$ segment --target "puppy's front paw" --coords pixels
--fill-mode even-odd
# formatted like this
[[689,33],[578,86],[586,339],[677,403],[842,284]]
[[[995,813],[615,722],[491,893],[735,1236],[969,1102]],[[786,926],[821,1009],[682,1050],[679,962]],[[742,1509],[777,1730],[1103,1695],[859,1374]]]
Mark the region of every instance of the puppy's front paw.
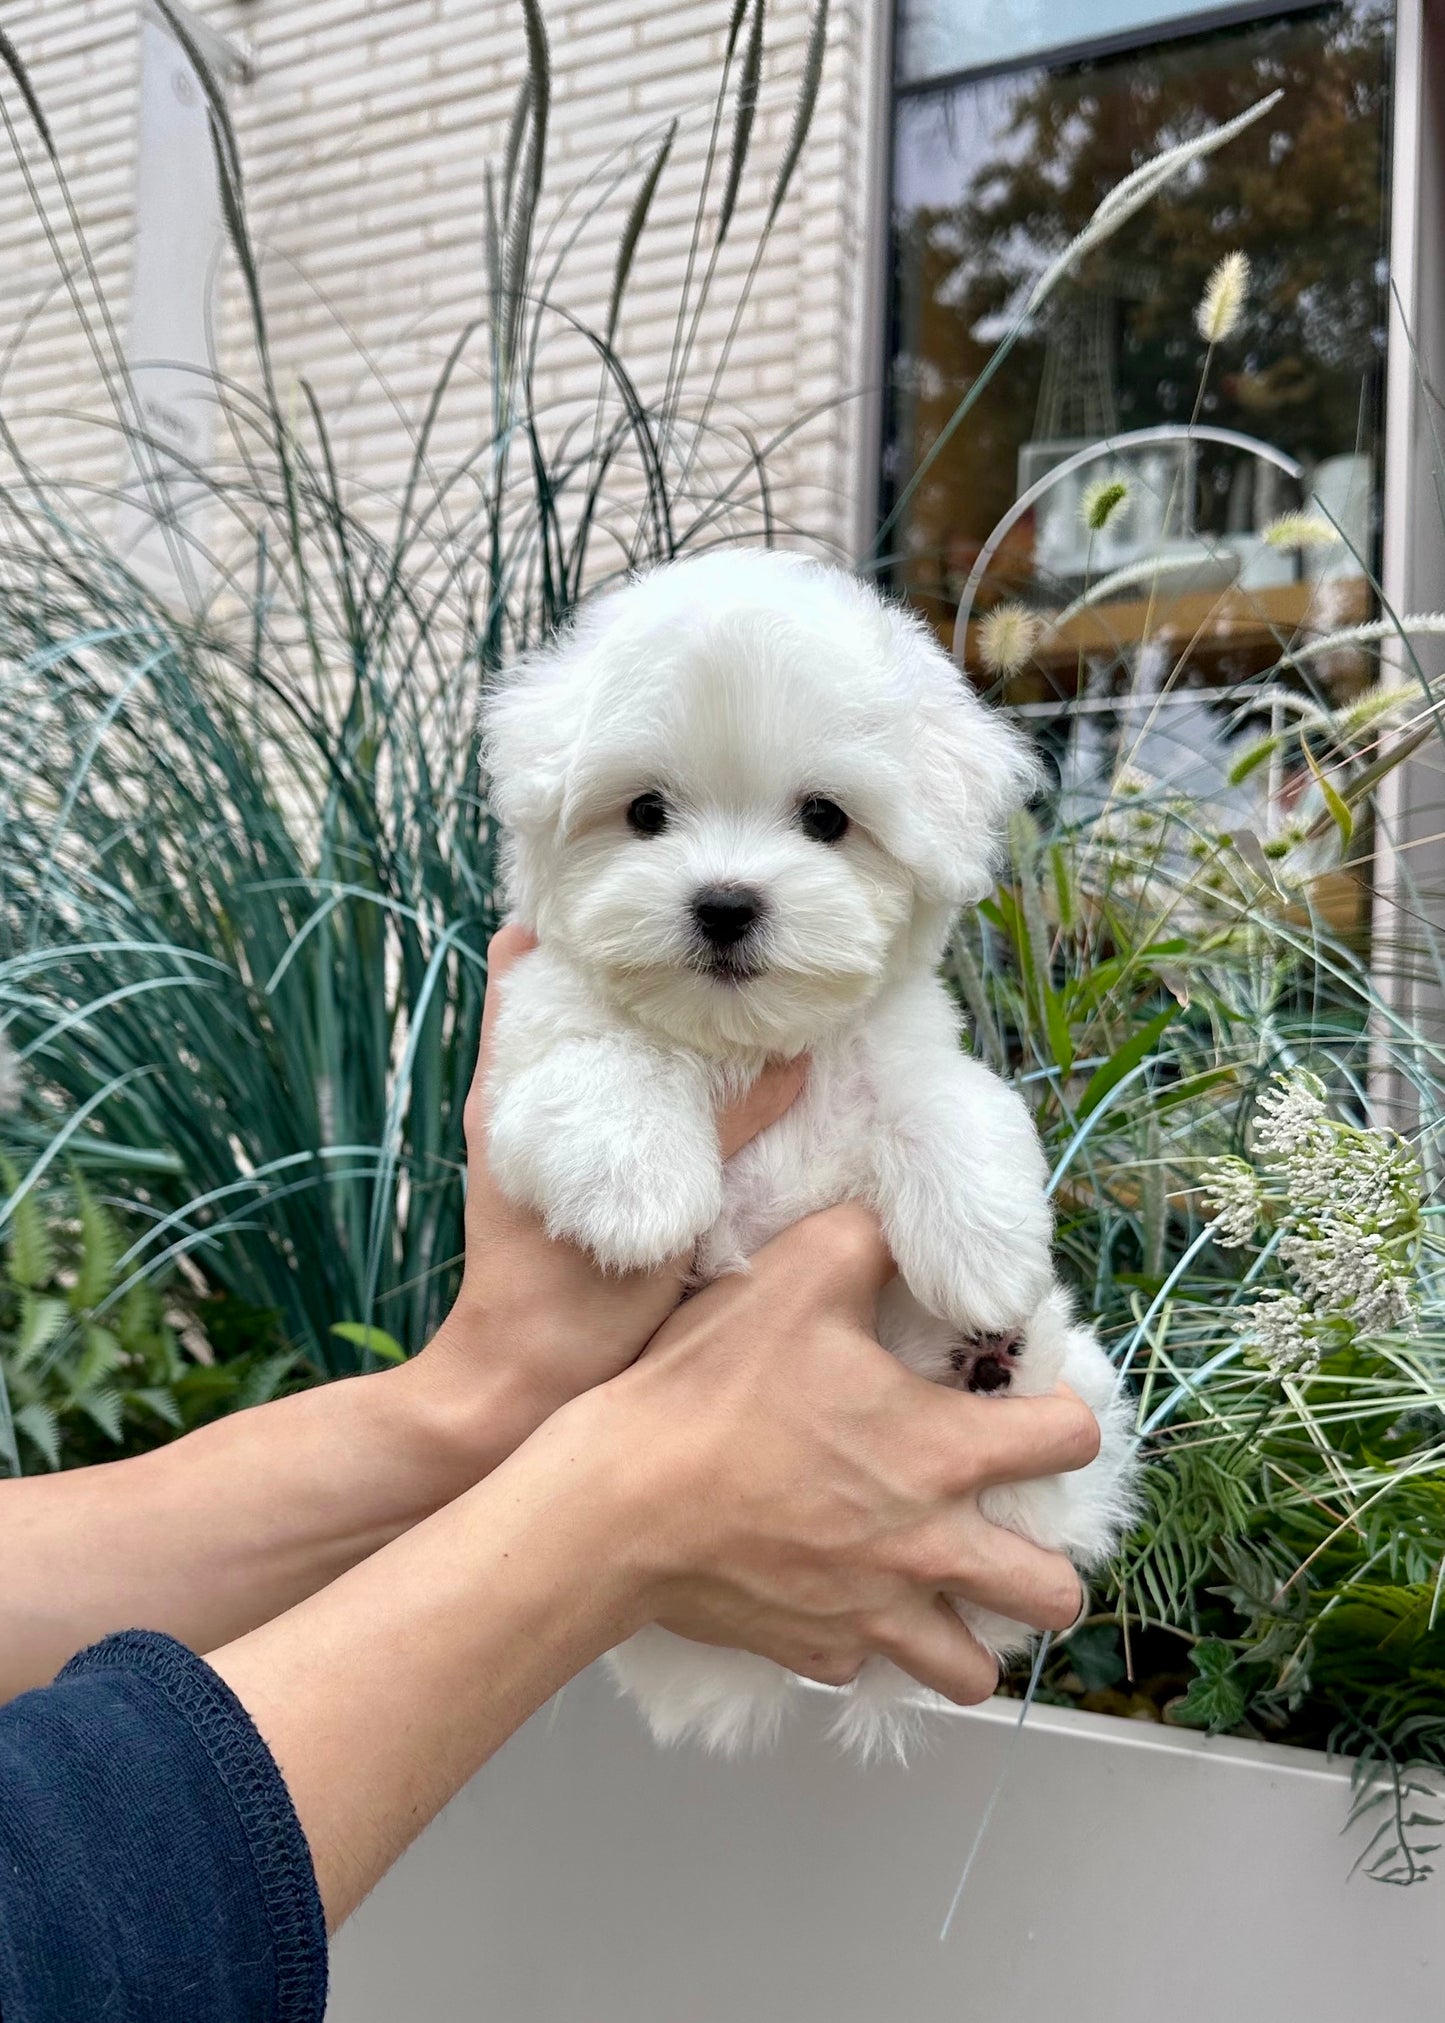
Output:
[[898,1205],[904,1210],[885,1217],[885,1231],[900,1272],[918,1299],[930,1311],[952,1323],[969,1340],[1015,1334],[1037,1308],[1052,1282],[1049,1212],[1041,1196],[1035,1201],[1018,1201],[1012,1221],[969,1213],[970,1203],[914,1202]]
[[599,1158],[593,1169],[594,1178],[579,1180],[570,1174],[567,1195],[547,1218],[550,1234],[567,1235],[588,1249],[606,1271],[650,1270],[691,1251],[721,1212],[722,1188],[715,1158],[692,1156],[676,1145],[642,1147],[634,1161],[618,1166]]
[[[1015,1531],[1047,1549],[1064,1551],[1085,1574],[1108,1562],[1139,1511],[1139,1462],[1133,1403],[1120,1387],[1115,1371],[1090,1328],[1070,1323],[1063,1300],[1056,1298],[1045,1305],[1046,1338],[1055,1342],[1061,1376],[1095,1415],[1101,1436],[1098,1452],[1086,1466],[1036,1481],[992,1486],[982,1493],[979,1508],[989,1521]],[[1002,1649],[990,1633],[990,1648]]]
[[690,1249],[721,1212],[721,1165],[709,1117],[703,1130],[674,1107],[588,1101],[586,1093],[562,1087],[565,1078],[544,1068],[526,1076],[497,1097],[490,1126],[487,1155],[493,1176],[507,1197],[541,1214],[549,1233],[587,1249],[606,1270],[651,1269]]
[[995,1335],[1027,1324],[1052,1282],[1050,1247],[1052,1228],[1043,1155],[1031,1118],[1019,1095],[974,1061],[951,1056],[946,1071],[920,1069],[914,1079],[902,1055],[889,1064],[902,1089],[897,1113],[881,1130],[876,1148],[876,1205],[901,1275],[923,1306],[967,1337]]

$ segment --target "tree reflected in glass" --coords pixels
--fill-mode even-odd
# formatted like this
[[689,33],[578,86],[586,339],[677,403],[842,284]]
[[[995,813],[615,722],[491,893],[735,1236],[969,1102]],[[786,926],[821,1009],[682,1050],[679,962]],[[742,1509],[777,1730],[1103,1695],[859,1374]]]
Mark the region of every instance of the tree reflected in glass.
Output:
[[[1146,158],[1280,90],[1279,104],[1217,154],[1195,165],[1079,266],[1050,299],[957,433],[936,453],[884,536],[885,567],[951,641],[961,596],[993,531],[1023,496],[1085,447],[1158,424],[1200,424],[1247,439],[1169,441],[1102,458],[1046,487],[1007,529],[972,596],[965,659],[979,668],[980,626],[1000,603],[1018,599],[1045,620],[1036,649],[1005,683],[1009,700],[1028,709],[1062,770],[1108,773],[1129,743],[1137,764],[1141,697],[1148,711],[1147,773],[1227,797],[1228,753],[1272,707],[1248,689],[1294,640],[1369,616],[1377,534],[1387,280],[1389,8],[1361,0],[1050,71],[1040,68],[901,96],[896,131],[892,380],[885,460],[885,514],[900,500],[1040,274],[1114,186]],[[1233,250],[1248,255],[1251,279],[1237,328],[1209,359],[1194,318],[1212,268]],[[1337,701],[1365,679],[1360,658],[1344,652],[1271,684],[1313,687]],[[1335,541],[1291,548],[1262,539],[1271,522],[1302,507],[1334,524]],[[1128,483],[1129,504],[1091,535],[1080,512],[1085,483],[1102,475]],[[1097,719],[1087,735],[1065,722],[1059,707],[1080,703]]]

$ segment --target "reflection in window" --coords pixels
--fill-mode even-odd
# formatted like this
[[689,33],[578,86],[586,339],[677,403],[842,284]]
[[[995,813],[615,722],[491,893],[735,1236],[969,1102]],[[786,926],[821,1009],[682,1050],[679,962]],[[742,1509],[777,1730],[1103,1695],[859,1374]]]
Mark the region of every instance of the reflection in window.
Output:
[[899,0],[897,20],[897,57],[900,80],[908,81],[978,70],[1069,47],[1098,46],[1109,39],[1145,29],[1161,32],[1189,17],[1216,11],[1204,0],[1102,0],[986,0]]
[[[1347,652],[1259,681],[1289,643],[1369,616],[1377,530],[1385,321],[1390,10],[1374,0],[1354,1],[1105,58],[901,92],[896,121],[892,391],[885,452],[886,554],[896,583],[951,643],[964,605],[961,651],[976,670],[980,627],[1001,601],[1020,600],[1046,621],[1030,659],[1007,683],[1008,699],[1031,715],[1070,792],[1104,791],[1123,755],[1150,778],[1211,796],[1252,820],[1261,791],[1285,798],[1298,787],[1275,776],[1230,786],[1231,755],[1305,688],[1337,703],[1366,680],[1364,662]],[[1048,301],[958,431],[939,446],[951,417],[1043,270],[1109,190],[1145,158],[1281,89],[1270,114],[1174,184],[1086,259]],[[1212,267],[1234,249],[1248,254],[1253,274],[1239,330],[1213,359],[1201,397],[1205,349],[1193,318]],[[1282,546],[1263,537],[1279,516],[1303,510],[1339,531],[1324,545]],[[1127,483],[1128,504],[1093,534],[1080,513],[1086,487],[1103,476]]]

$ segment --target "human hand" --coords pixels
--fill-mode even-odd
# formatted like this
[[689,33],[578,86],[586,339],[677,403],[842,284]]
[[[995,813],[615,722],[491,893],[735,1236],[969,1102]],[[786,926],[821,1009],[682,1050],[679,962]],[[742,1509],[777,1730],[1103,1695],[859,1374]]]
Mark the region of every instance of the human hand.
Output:
[[634,1367],[557,1415],[527,1450],[558,1449],[597,1474],[596,1494],[630,1541],[638,1615],[699,1641],[749,1649],[826,1684],[847,1683],[869,1655],[886,1656],[933,1690],[965,1703],[988,1696],[998,1668],[947,1603],[954,1595],[1040,1629],[1066,1629],[1077,1617],[1083,1590],[1070,1562],[984,1520],[976,1498],[986,1487],[1084,1467],[1099,1449],[1093,1414],[1071,1394],[1034,1399],[982,1399],[925,1383],[881,1349],[871,1333],[878,1294],[894,1270],[872,1215],[848,1205],[808,1219],[757,1253],[747,1274],[718,1281],[672,1316]]
[[[871,1215],[845,1206],[802,1223],[757,1254],[749,1273],[718,1281],[671,1317],[641,1361],[559,1409],[492,1473],[291,1609],[209,1654],[274,1751],[306,1834],[333,1930],[416,1832],[520,1723],[580,1669],[652,1620],[705,1642],[738,1644],[821,1681],[844,1683],[875,1652],[956,1701],[978,1701],[994,1687],[995,1667],[943,1599],[956,1593],[1043,1628],[1067,1625],[1078,1611],[1079,1582],[1067,1562],[983,1521],[975,1499],[986,1485],[1084,1466],[1098,1446],[1094,1419],[1075,1398],[979,1399],[922,1382],[886,1354],[869,1334],[876,1297],[892,1268]],[[364,1675],[368,1720],[358,1749],[355,1694],[337,1685]]]
[[[488,985],[478,1060],[464,1113],[467,1153],[464,1272],[458,1299],[435,1339],[396,1377],[409,1380],[412,1397],[446,1421],[460,1443],[463,1457],[491,1466],[569,1398],[614,1376],[632,1362],[680,1297],[690,1257],[682,1256],[655,1272],[605,1273],[580,1248],[548,1238],[538,1216],[511,1203],[493,1182],[487,1163],[486,1084],[497,1005],[509,970],[537,944],[527,931],[509,924],[494,936],[489,949]],[[723,1158],[730,1157],[785,1112],[803,1087],[808,1063],[801,1059],[767,1066],[746,1094],[718,1112],[716,1122]]]

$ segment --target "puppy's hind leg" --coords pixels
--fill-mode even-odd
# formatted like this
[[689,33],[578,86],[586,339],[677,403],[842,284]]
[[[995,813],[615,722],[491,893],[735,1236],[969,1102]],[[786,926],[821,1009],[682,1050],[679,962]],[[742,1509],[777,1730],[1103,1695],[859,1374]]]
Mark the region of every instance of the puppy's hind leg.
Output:
[[925,1718],[929,1712],[945,1709],[949,1703],[932,1693],[888,1660],[877,1658],[868,1660],[854,1683],[841,1691],[829,1733],[840,1749],[864,1765],[888,1759],[905,1766],[925,1737]]
[[656,1741],[665,1746],[693,1739],[712,1752],[731,1757],[768,1747],[777,1740],[784,1717],[802,1689],[793,1675],[759,1655],[691,1643],[655,1626],[638,1633],[610,1654],[608,1663],[619,1686],[640,1705]]

